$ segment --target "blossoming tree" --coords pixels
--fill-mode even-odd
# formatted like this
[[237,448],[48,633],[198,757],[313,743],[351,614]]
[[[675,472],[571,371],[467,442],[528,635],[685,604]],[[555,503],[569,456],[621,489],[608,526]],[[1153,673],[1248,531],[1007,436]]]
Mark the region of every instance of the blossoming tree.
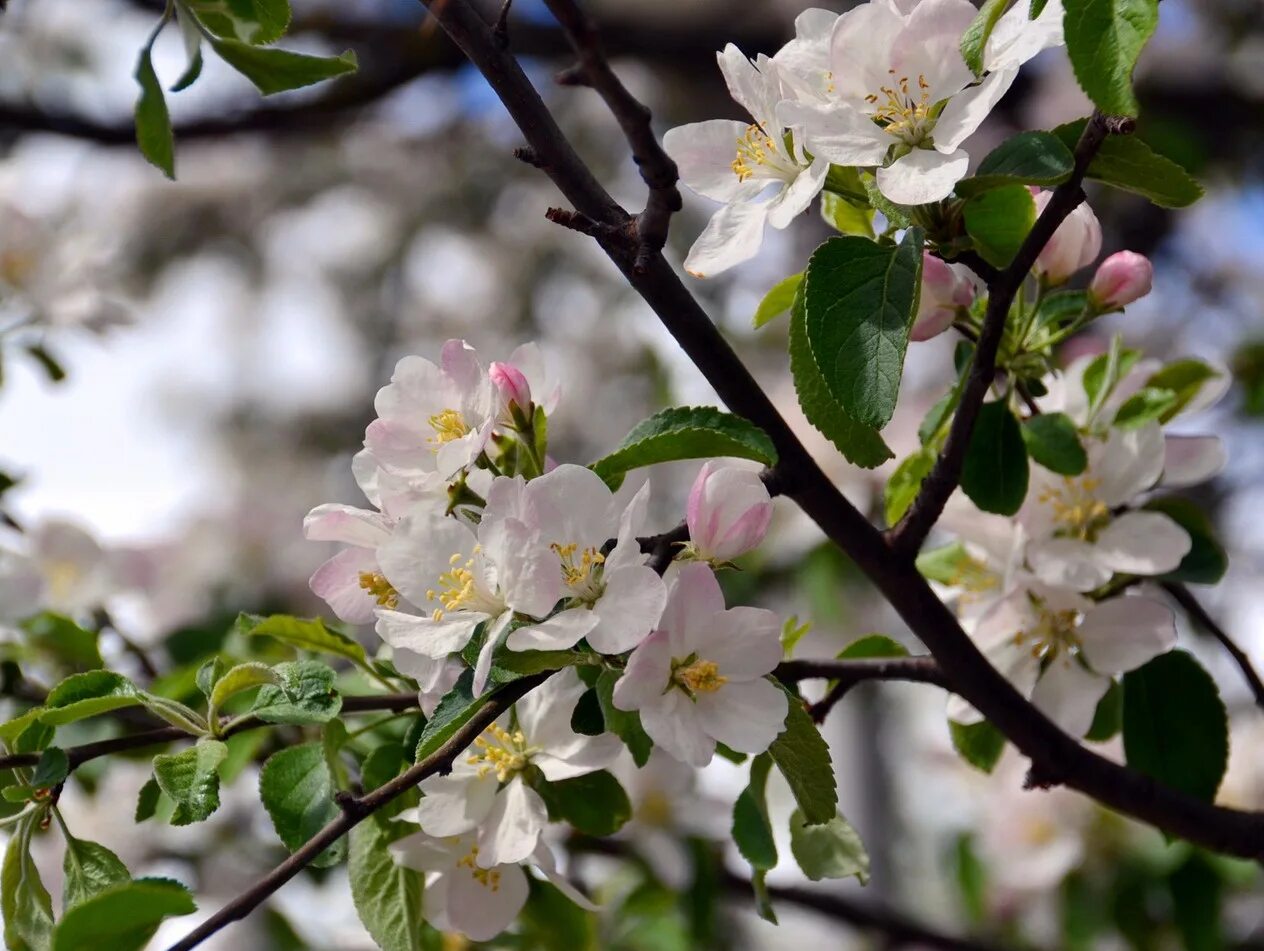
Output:
[[[1062,364],[1061,346],[1102,316],[1121,311],[1151,291],[1151,262],[1127,249],[1109,253],[1083,187],[1090,180],[1177,209],[1198,200],[1199,185],[1136,136],[1131,72],[1158,19],[1158,0],[869,0],[842,14],[808,9],[784,48],[754,59],[728,44],[718,66],[745,121],[704,118],[656,137],[648,115],[609,66],[594,28],[575,0],[544,0],[575,49],[567,83],[592,88],[623,131],[649,193],[636,215],[615,203],[571,146],[514,56],[509,2],[491,23],[467,0],[422,0],[509,111],[526,141],[514,154],[549,177],[572,207],[550,209],[550,220],[596,241],[727,407],[673,407],[646,419],[595,461],[554,456],[550,420],[571,411],[565,380],[530,343],[483,358],[463,340],[398,361],[351,467],[368,507],[324,504],[302,526],[308,539],[342,546],[310,579],[335,620],[241,614],[233,631],[246,656],[217,655],[199,666],[182,696],[91,663],[0,726],[6,847],[0,895],[9,949],[142,948],[164,919],[194,913],[194,895],[173,880],[135,877],[106,847],[74,837],[58,801],[69,774],[101,756],[166,742],[135,805],[135,821],[191,825],[214,814],[231,770],[228,739],[249,730],[298,726],[308,741],[278,750],[263,764],[259,794],[289,858],[170,946],[189,950],[245,916],[305,868],[349,864],[351,890],[366,930],[386,950],[426,948],[439,930],[491,942],[537,908],[597,908],[559,857],[609,845],[635,812],[627,789],[722,756],[750,771],[729,825],[760,914],[775,921],[775,897],[764,879],[778,855],[765,789],[775,767],[797,803],[787,831],[794,859],[810,880],[868,876],[862,840],[839,810],[834,764],[818,725],[855,683],[900,678],[946,689],[946,724],[960,757],[989,773],[1010,744],[1027,762],[1027,786],[1064,787],[1211,853],[1264,860],[1264,815],[1213,803],[1228,756],[1228,720],[1214,680],[1178,642],[1173,603],[1208,623],[1187,585],[1217,583],[1226,561],[1203,513],[1175,491],[1213,478],[1226,459],[1217,437],[1172,434],[1167,427],[1224,394],[1225,370],[1191,358],[1161,364],[1116,336],[1107,351]],[[759,254],[765,228],[792,229],[814,204],[837,231],[761,301],[755,325],[788,322],[788,369],[804,416],[857,467],[887,467],[884,527],[872,524],[822,471],[661,253],[681,197],[676,182],[720,204],[683,264],[693,281],[741,266]],[[870,580],[927,651],[918,657],[879,637],[831,661],[796,657],[806,628],[764,609],[727,603],[721,577],[765,540],[777,495],[798,506]],[[169,25],[185,37],[189,67],[170,93],[197,82],[204,54],[217,56],[269,95],[353,71],[354,57],[315,57],[274,47],[290,18],[287,0],[168,0],[137,64],[137,140],[147,160],[174,177],[176,145],[150,48]],[[92,551],[65,532],[44,532],[0,553],[0,620],[20,637],[91,638]],[[1031,58],[1065,54],[1096,111],[1076,124],[1019,133],[981,156],[967,144]],[[920,423],[918,449],[896,461],[883,432],[894,416],[908,346],[947,334],[955,337],[954,380]],[[654,524],[649,503],[654,466],[705,459],[677,523]],[[65,894],[56,915],[30,846],[55,820],[65,839]],[[126,725],[139,710],[168,725],[71,745],[62,737],[75,724]],[[372,710],[405,716],[405,730],[348,725]],[[1264,706],[1264,687],[1243,652],[1216,630]],[[809,707],[801,683],[830,685]],[[1122,762],[1099,750],[1121,735]]]

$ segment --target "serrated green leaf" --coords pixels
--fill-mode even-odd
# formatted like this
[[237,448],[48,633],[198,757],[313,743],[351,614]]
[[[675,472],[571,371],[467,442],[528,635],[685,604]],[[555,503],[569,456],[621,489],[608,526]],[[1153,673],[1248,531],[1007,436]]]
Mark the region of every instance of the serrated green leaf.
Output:
[[273,669],[280,681],[275,685],[267,685],[261,688],[251,709],[252,715],[266,722],[303,725],[325,723],[337,716],[341,709],[342,699],[335,686],[335,675],[332,669],[318,661],[305,660],[278,664]]
[[982,76],[984,69],[983,57],[987,41],[1000,17],[1013,0],[985,0],[975,17],[967,28],[960,41],[960,50],[967,65],[976,77]]
[[148,942],[164,919],[190,914],[196,911],[196,905],[190,892],[180,883],[165,879],[143,878],[112,887],[71,908],[56,927],[53,938],[52,951],[81,951],[88,948],[109,949],[113,951],[140,951]]
[[888,636],[880,634],[869,634],[861,637],[852,642],[837,655],[838,660],[892,657],[904,657],[909,655],[907,648],[899,642]]
[[1073,421],[1065,413],[1050,413],[1033,416],[1023,422],[1021,433],[1031,459],[1050,471],[1063,475],[1074,476],[1083,473],[1087,466],[1087,455]]
[[985,773],[991,773],[999,760],[1006,743],[1004,735],[987,721],[965,724],[949,720],[949,727],[951,739],[955,750],[966,762]]
[[[1161,207],[1174,208],[1188,207],[1203,196],[1203,188],[1180,165],[1156,153],[1136,135],[1107,137],[1087,170],[1087,177],[1117,188],[1139,194]],[[1052,130],[1069,147],[1073,148],[1082,133],[1086,120],[1078,120]]]
[[848,416],[860,424],[879,429],[891,419],[898,396],[909,332],[917,309],[921,273],[923,233],[919,228],[910,228],[898,246],[883,245],[853,235],[828,239],[813,253],[805,274],[802,297],[806,335],[812,358],[830,395]]
[[220,37],[238,40],[250,45],[265,45],[274,42],[284,34],[290,22],[291,14],[289,0],[185,0],[188,7],[208,30]]
[[1175,649],[1124,675],[1123,736],[1126,764],[1170,787],[1211,802],[1224,774],[1228,758],[1228,718],[1214,680],[1191,655]]
[[144,158],[158,168],[170,179],[175,179],[175,154],[174,137],[169,114],[163,91],[153,66],[151,55],[153,43],[166,22],[164,17],[140,51],[133,76],[140,87],[140,94],[136,102],[134,116],[137,144]]
[[615,777],[605,769],[557,782],[541,782],[535,787],[548,808],[550,820],[565,821],[581,833],[599,837],[612,835],[631,818],[632,808],[626,793]]
[[1148,386],[1142,388],[1131,396],[1119,407],[1112,424],[1115,428],[1126,429],[1138,428],[1152,422],[1160,421],[1177,403],[1178,397],[1176,393],[1167,389]]
[[472,717],[491,695],[488,691],[478,698],[473,696],[472,689],[473,671],[467,669],[461,675],[451,690],[441,698],[427,722],[417,746],[414,762],[420,762],[432,754]]
[[59,726],[128,706],[139,705],[141,701],[140,693],[131,681],[119,674],[106,670],[97,670],[73,675],[53,687],[46,699],[44,709],[40,716],[41,722],[53,726]]
[[424,884],[421,873],[395,862],[387,846],[407,829],[394,828],[389,830],[375,822],[362,822],[350,832],[349,871],[351,893],[358,916],[381,951],[423,951],[423,926],[422,899]]
[[1025,185],[1009,184],[987,190],[967,200],[962,210],[964,225],[978,252],[986,261],[997,267],[1006,267],[1024,242],[1036,219],[1035,201]]
[[266,618],[244,613],[238,616],[234,631],[250,636],[268,636],[301,650],[343,657],[358,665],[366,664],[366,653],[358,642],[344,634],[330,629],[319,619],[301,619],[286,615],[273,615]]
[[758,329],[775,319],[790,311],[797,291],[803,280],[803,273],[798,273],[782,279],[767,292],[759,304],[752,321],[753,328]]
[[984,403],[978,415],[962,470],[961,488],[970,500],[983,511],[1004,515],[1014,515],[1018,511],[1026,497],[1029,480],[1029,466],[1026,446],[1020,425],[1004,400]]
[[63,859],[64,878],[63,885],[63,912],[113,887],[131,880],[130,874],[121,859],[109,849],[95,842],[67,836],[65,853]]
[[1153,33],[1158,21],[1158,0],[1064,0],[1064,32],[1068,53],[1079,85],[1105,115],[1137,116],[1138,106],[1132,88],[1132,74],[1141,51]]
[[[341,812],[333,799],[334,787],[333,778],[322,745],[317,742],[279,750],[265,762],[260,774],[259,790],[262,802],[280,839],[291,852],[295,852]],[[346,854],[345,840],[339,840],[323,852],[312,864],[318,867],[327,867],[340,863]]]
[[869,877],[869,857],[859,835],[840,813],[825,824],[807,825],[801,811],[796,809],[790,817],[790,833],[791,851],[804,874],[813,881],[854,877],[862,884],[867,884]]
[[216,38],[210,41],[217,54],[229,65],[248,79],[265,95],[301,88],[341,75],[353,72],[357,69],[356,55],[350,50],[336,57],[319,57],[273,48],[252,46],[233,39]]
[[153,761],[154,777],[160,789],[175,802],[176,807],[171,819],[171,825],[185,825],[205,820],[218,809],[220,779],[217,769],[227,756],[228,751],[225,743],[204,738],[189,748],[178,753],[157,755]]
[[216,715],[226,701],[236,694],[267,685],[279,685],[282,679],[273,669],[264,664],[256,662],[248,662],[233,667],[227,671],[215,682],[210,697],[209,716],[213,723]]
[[11,747],[15,746],[17,739],[32,725],[38,723],[44,711],[44,707],[34,707],[0,725],[0,740]]
[[1191,539],[1191,548],[1175,570],[1161,577],[1162,581],[1204,584],[1216,584],[1221,580],[1228,568],[1228,556],[1209,517],[1197,504],[1188,499],[1177,496],[1166,496],[1147,501],[1143,507],[1147,510],[1162,512],[1186,530]]
[[1051,132],[1041,131],[1029,131],[1017,134],[1004,142],[985,157],[972,176],[957,183],[955,190],[960,197],[968,199],[991,189],[1009,185],[1034,185],[1052,187],[1066,180],[1073,170],[1074,162],[1072,153],[1058,136]]
[[134,822],[140,823],[151,818],[156,814],[162,792],[156,780],[151,777],[140,789],[134,815]]
[[617,449],[588,466],[613,488],[617,488],[629,470],[655,464],[679,460],[716,457],[733,457],[754,460],[770,466],[776,463],[777,454],[770,438],[760,429],[741,417],[710,407],[675,407],[660,412],[638,424],[628,434]]
[[884,511],[887,524],[892,527],[902,518],[917,496],[923,481],[932,469],[937,458],[934,452],[924,448],[911,454],[903,460],[887,481],[884,492]]
[[837,795],[836,782],[828,746],[798,697],[786,689],[789,707],[784,730],[767,750],[789,785],[796,801],[810,824],[830,822],[837,810]]
[[32,814],[20,820],[7,844],[0,872],[0,915],[3,919],[5,944],[8,951],[49,951],[53,922],[51,897],[43,884],[39,871],[30,854],[30,844],[37,817]]

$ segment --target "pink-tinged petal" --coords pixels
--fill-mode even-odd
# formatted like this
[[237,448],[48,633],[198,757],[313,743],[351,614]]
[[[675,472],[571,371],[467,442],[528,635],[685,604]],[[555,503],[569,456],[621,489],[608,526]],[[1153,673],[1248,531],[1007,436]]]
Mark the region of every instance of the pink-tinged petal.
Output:
[[1099,563],[1116,572],[1143,575],[1158,575],[1174,570],[1191,549],[1192,541],[1187,531],[1164,513],[1149,511],[1131,511],[1118,516],[1099,534],[1095,547]]
[[644,565],[645,555],[641,550],[637,537],[645,528],[650,497],[650,483],[647,479],[636,492],[620,516],[616,545],[612,552],[608,555],[605,564],[605,569],[608,574],[630,565]]
[[430,436],[415,426],[391,419],[379,418],[372,421],[365,430],[365,447],[383,464],[403,469],[431,470],[434,465],[434,453],[426,441]]
[[588,608],[581,607],[566,610],[544,621],[514,629],[509,635],[506,642],[509,649],[515,651],[542,650],[563,650],[572,647],[591,632],[599,622],[596,614]]
[[860,101],[867,95],[878,93],[890,80],[891,52],[905,25],[905,17],[895,8],[882,3],[862,3],[840,16],[834,24],[830,41],[830,60],[837,94]]
[[606,576],[604,592],[592,611],[598,622],[587,636],[593,647],[602,654],[617,654],[636,647],[657,624],[662,613],[667,597],[665,585],[657,573],[648,567],[634,565],[617,570]]
[[1043,673],[1031,694],[1032,703],[1051,720],[1072,737],[1081,738],[1091,726],[1097,704],[1110,686],[1110,680],[1085,668],[1075,659],[1064,654],[1056,659]]
[[829,159],[816,158],[808,168],[801,171],[787,187],[769,201],[768,222],[773,228],[783,229],[789,226],[800,214],[806,210],[813,200],[821,191],[830,167]]
[[788,101],[778,105],[778,118],[782,124],[797,131],[814,156],[844,166],[873,166],[881,163],[894,140],[863,113],[846,105]]
[[475,943],[490,941],[510,926],[526,904],[530,888],[525,872],[518,865],[507,865],[496,868],[494,874],[485,878],[476,874],[474,869],[458,865],[442,877],[448,881],[444,896],[445,911],[449,929],[460,933]]
[[713,276],[754,257],[761,247],[768,211],[765,203],[740,202],[726,205],[717,211],[692,247],[684,263],[685,270],[694,277],[703,278]]
[[332,557],[317,569],[310,579],[309,585],[314,594],[323,599],[341,620],[354,624],[366,624],[373,620],[377,602],[361,584],[361,575],[378,572],[378,564],[371,550],[360,548],[349,548]]
[[772,501],[755,469],[737,465],[708,462],[695,479],[688,501],[686,519],[692,543],[702,557],[722,562],[731,560],[754,548],[762,541],[772,517]]
[[1216,436],[1182,436],[1166,435],[1165,441],[1164,469],[1160,484],[1169,487],[1184,487],[1199,484],[1218,475],[1227,464],[1227,454],[1222,440]]
[[954,153],[966,139],[975,132],[1012,85],[1017,76],[1017,69],[993,71],[981,84],[963,90],[950,98],[934,127],[933,134],[935,149],[944,153]]
[[[1100,223],[1089,205],[1085,202],[1077,206],[1063,221],[1037,257],[1035,269],[1056,284],[1062,283],[1074,273],[1092,263],[1100,253],[1102,244],[1102,233]],[[1035,195],[1037,214],[1042,213],[1053,193],[1045,191]]]
[[1175,646],[1177,635],[1173,613],[1165,604],[1143,597],[1121,597],[1099,603],[1086,614],[1079,629],[1084,656],[1095,670],[1103,674],[1121,673],[1131,670]]
[[469,393],[478,389],[484,382],[484,371],[476,355],[476,351],[465,340],[451,339],[445,342],[441,350],[440,365],[443,374],[447,376],[458,392]]
[[747,134],[748,124],[733,120],[710,120],[677,127],[667,131],[663,140],[664,149],[677,165],[681,181],[693,191],[709,199],[724,203],[752,200],[762,189],[765,183],[751,179],[740,181],[732,166],[737,155],[737,147]]
[[375,408],[378,416],[385,419],[412,420],[414,426],[422,426],[430,416],[442,410],[450,394],[450,384],[438,366],[422,357],[411,355],[403,358],[398,362],[392,375],[390,384],[379,390],[375,398]]
[[617,531],[618,511],[613,494],[597,474],[586,467],[568,463],[559,465],[548,473],[529,482],[525,491],[527,501],[541,521],[535,527],[548,535],[545,542],[562,544],[575,543],[581,548],[590,547],[600,548]]
[[930,149],[915,148],[890,166],[879,168],[876,173],[878,186],[882,193],[893,202],[903,205],[916,205],[939,201],[950,194],[958,181],[965,176],[969,163],[969,155],[960,149],[949,155]]
[[534,342],[529,342],[514,349],[507,362],[521,371],[528,382],[536,405],[541,407],[549,414],[557,407],[561,394],[560,382],[550,371],[539,345]]
[[376,613],[376,633],[393,648],[404,649],[431,659],[440,660],[463,649],[472,637],[477,625],[486,619],[485,615],[468,612],[447,612],[438,622],[429,616],[418,616],[379,608]]
[[1098,495],[1105,504],[1112,508],[1133,502],[1138,495],[1154,487],[1162,474],[1165,457],[1164,437],[1159,423],[1149,423],[1138,428],[1123,430],[1113,427],[1104,445],[1100,444],[1090,452],[1091,473],[1099,480]]
[[477,862],[483,869],[505,864],[516,864],[528,858],[537,847],[540,835],[548,821],[546,805],[540,795],[525,784],[520,777],[515,777],[497,793],[492,807],[479,833],[479,851]]
[[641,708],[642,725],[653,741],[671,756],[691,766],[702,767],[709,763],[714,753],[715,741],[702,727],[696,706],[682,691],[672,689],[650,704]]
[[496,567],[495,578],[502,597],[511,608],[531,617],[545,617],[563,594],[562,578],[556,555],[548,549],[535,531],[515,518],[480,524],[479,537],[484,551]]
[[700,627],[694,631],[690,641],[691,652],[697,652],[699,658],[717,663],[720,674],[732,680],[754,680],[770,672],[782,659],[783,650],[780,640],[781,623],[773,612],[758,608],[742,606],[714,614]]
[[672,656],[670,640],[666,632],[656,631],[648,636],[630,655],[624,673],[615,684],[612,697],[613,705],[620,710],[629,711],[642,709],[656,700],[670,684]]
[[737,751],[755,754],[765,751],[783,730],[788,710],[788,701],[784,691],[767,680],[759,679],[752,681],[726,684],[714,693],[698,695],[696,705],[699,723],[707,734]]
[[451,570],[453,555],[459,565],[471,559],[477,540],[469,527],[456,519],[442,516],[428,509],[400,520],[390,539],[378,548],[377,557],[382,573],[402,595],[419,607],[436,606],[428,597],[428,592],[442,588],[439,578]]
[[689,632],[702,627],[715,614],[725,609],[724,597],[713,571],[706,563],[692,562],[672,566],[667,600],[659,624],[659,629],[668,632],[674,650],[680,658],[689,654]]
[[305,538],[312,541],[334,541],[366,548],[375,548],[390,536],[390,522],[379,513],[340,504],[331,504],[318,505],[305,517],[303,525]]
[[1090,591],[1109,581],[1113,571],[1103,563],[1096,546],[1078,539],[1062,538],[1054,538],[1028,544],[1027,559],[1032,571],[1046,584],[1078,591]]
[[437,777],[426,780],[420,788],[424,794],[417,808],[416,821],[427,834],[440,837],[456,835],[476,829],[484,824],[492,808],[497,786],[495,774],[490,773],[481,779],[474,775]]

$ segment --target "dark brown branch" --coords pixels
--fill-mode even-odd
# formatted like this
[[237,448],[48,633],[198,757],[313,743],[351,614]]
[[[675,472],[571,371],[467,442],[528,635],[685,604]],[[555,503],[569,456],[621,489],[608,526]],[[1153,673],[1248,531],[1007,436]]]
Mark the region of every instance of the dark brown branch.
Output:
[[1185,611],[1193,622],[1220,642],[1241,670],[1251,690],[1257,705],[1264,709],[1264,684],[1248,656],[1229,635],[1211,616],[1190,590],[1185,585],[1173,582],[1163,583],[1163,587]]
[[294,853],[237,897],[222,907],[186,936],[171,946],[167,951],[189,951],[232,922],[243,919],[335,842],[366,818],[430,776],[449,771],[454,760],[490,725],[515,702],[550,676],[552,671],[521,678],[507,685],[492,697],[445,743],[434,753],[379,788],[359,797],[343,797],[340,802],[341,813]]
[[637,539],[643,553],[650,556],[647,564],[662,576],[682,546],[689,541],[689,526],[683,521],[674,528],[659,535],[642,537]]
[[[1264,815],[1211,805],[1093,753],[1055,726],[994,669],[907,558],[895,558],[884,537],[839,492],[821,470],[661,254],[653,257],[644,272],[634,271],[627,239],[598,238],[599,243],[732,411],[763,428],[778,449],[777,482],[870,579],[936,659],[956,690],[1049,775],[1115,809],[1213,850],[1255,859],[1264,858]],[[576,154],[516,61],[495,46],[488,26],[464,0],[431,0],[430,11],[497,93],[553,181],[577,211],[596,221],[618,225],[626,216]]]
[[932,656],[838,660],[799,660],[782,662],[773,674],[782,682],[791,683],[807,679],[827,679],[835,681],[824,697],[809,707],[809,712],[815,722],[822,723],[832,709],[857,684],[872,680],[894,680],[930,684],[949,690],[953,688]]
[[[142,749],[148,747],[191,738],[191,734],[175,726],[167,726],[71,747],[65,750],[71,770],[92,759],[111,754]],[[418,707],[418,698],[415,693],[344,697],[342,712],[401,711]],[[40,753],[26,753],[0,757],[0,770],[35,765],[40,759]],[[219,735],[224,738],[252,729],[272,725],[261,720],[243,719],[231,725]],[[222,722],[229,723],[229,717]]]
[[1088,167],[1109,132],[1131,131],[1131,127],[1094,112],[1076,145],[1074,169],[1069,179],[1054,190],[1049,201],[1010,264],[999,273],[990,267],[979,275],[987,279],[989,298],[983,323],[960,400],[942,450],[903,519],[886,534],[893,550],[907,559],[915,555],[938,520],[950,496],[958,486],[974,427],[983,403],[995,377],[997,353],[1002,340],[1010,308],[1042,249],[1066,217],[1085,199],[1082,186]]

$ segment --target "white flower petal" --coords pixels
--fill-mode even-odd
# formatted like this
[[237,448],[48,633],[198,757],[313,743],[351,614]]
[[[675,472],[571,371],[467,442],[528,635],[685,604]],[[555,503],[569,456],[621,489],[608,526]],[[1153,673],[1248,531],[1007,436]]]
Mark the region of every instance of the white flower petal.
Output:
[[882,162],[894,140],[866,115],[845,104],[834,103],[829,105],[805,102],[785,101],[778,106],[778,117],[782,124],[795,130],[815,157],[845,166],[873,166]]
[[530,746],[551,750],[556,747],[568,745],[577,735],[571,728],[571,717],[576,704],[587,688],[580,679],[576,670],[571,666],[555,674],[517,703],[515,707],[519,724]]
[[558,872],[554,857],[547,845],[542,843],[532,855],[532,864],[564,895],[578,906],[588,911],[597,911],[601,908],[581,892],[566,878]]
[[766,183],[750,178],[743,182],[733,170],[738,145],[747,134],[748,124],[733,120],[709,120],[669,129],[664,136],[663,147],[677,166],[681,182],[700,195],[718,202],[749,201],[759,194]]
[[699,695],[695,704],[700,725],[712,737],[738,751],[754,754],[765,751],[783,730],[788,710],[788,701],[784,692],[770,681],[762,679],[725,684],[713,693]]
[[1017,69],[995,71],[987,76],[981,84],[965,89],[951,97],[935,124],[933,132],[935,149],[944,153],[952,153],[971,135],[975,132],[1012,85],[1017,75]]
[[720,273],[755,256],[762,244],[763,232],[768,213],[766,203],[740,202],[727,205],[717,211],[692,247],[684,263],[685,270],[695,277],[704,278]]
[[1031,694],[1032,703],[1052,721],[1071,736],[1081,739],[1091,726],[1097,704],[1109,687],[1109,679],[1086,669],[1072,657],[1061,655],[1044,671]]
[[830,162],[824,158],[816,158],[809,167],[798,174],[792,183],[771,200],[768,216],[768,223],[774,228],[783,229],[808,207],[822,188],[830,167]]
[[840,16],[833,27],[830,44],[830,60],[837,94],[860,101],[867,95],[878,93],[881,86],[890,83],[891,52],[900,33],[905,28],[905,18],[899,10],[882,3],[862,3]]
[[598,623],[598,618],[594,611],[581,607],[563,611],[539,623],[517,628],[510,633],[506,642],[510,650],[518,651],[535,650],[562,650],[572,647],[591,632]]
[[670,755],[684,763],[697,767],[706,766],[714,754],[715,741],[701,725],[696,705],[680,690],[671,689],[651,703],[641,708],[641,718],[643,727],[654,742]]
[[649,635],[630,655],[624,673],[614,686],[612,698],[613,705],[620,710],[629,711],[642,709],[655,701],[670,684],[672,654],[669,636],[665,631],[658,631]]
[[497,786],[495,775],[490,773],[482,779],[473,774],[462,776],[435,777],[424,781],[420,788],[424,794],[416,810],[416,820],[426,834],[439,837],[457,835],[477,828],[483,824],[492,808]]
[[1164,469],[1160,484],[1169,487],[1183,487],[1195,485],[1211,479],[1222,471],[1227,462],[1227,454],[1222,440],[1216,436],[1186,436],[1166,435]]
[[375,548],[390,536],[390,522],[381,514],[347,505],[330,503],[318,506],[308,513],[303,522],[304,537],[312,541],[334,541],[367,548]]
[[915,148],[890,166],[879,168],[876,174],[878,187],[885,196],[895,203],[903,205],[915,205],[939,201],[950,194],[958,181],[965,176],[969,163],[969,155],[960,149],[949,156],[932,149]]
[[1035,21],[1029,19],[1029,4],[1016,2],[998,21],[989,37],[985,50],[984,65],[985,70],[1016,69],[1045,49],[1063,44],[1063,0],[1050,0]]
[[547,781],[556,782],[588,774],[611,766],[618,758],[623,748],[623,742],[615,734],[608,733],[595,737],[588,737],[577,734],[568,748],[560,748],[555,752],[537,753],[532,759],[533,764],[539,768]]
[[709,622],[712,616],[725,610],[724,596],[712,569],[703,562],[674,563],[668,575],[670,581],[667,602],[659,622],[659,630],[668,632],[675,656],[684,657],[692,650],[689,632],[700,629]]
[[448,881],[445,893],[445,909],[449,927],[476,942],[490,941],[510,926],[523,908],[529,895],[529,884],[525,873],[518,865],[506,865],[494,869],[494,876],[480,877],[474,869],[458,865],[444,876]]
[[479,833],[477,863],[485,869],[504,864],[515,864],[528,858],[536,848],[541,833],[547,823],[547,811],[543,798],[516,776],[496,795],[495,800]]
[[1120,515],[1101,531],[1094,546],[1099,563],[1116,572],[1143,575],[1158,575],[1174,570],[1189,551],[1193,543],[1187,531],[1164,513],[1149,511],[1132,511]]
[[716,663],[720,674],[732,680],[753,680],[771,672],[782,659],[783,650],[780,640],[780,620],[772,611],[751,607],[741,606],[716,613],[689,634],[691,653],[696,652],[701,659]]
[[467,612],[453,612],[444,615],[440,621],[385,609],[378,609],[375,630],[391,648],[402,648],[422,656],[438,660],[463,649],[471,638],[477,625],[486,619],[484,615]]
[[1165,604],[1144,597],[1122,597],[1100,603],[1087,613],[1080,626],[1079,632],[1085,657],[1093,668],[1103,674],[1126,672],[1169,650],[1175,645],[1177,637],[1173,613]]
[[376,601],[360,583],[361,573],[372,574],[378,570],[378,563],[372,551],[364,548],[347,548],[323,563],[310,578],[309,585],[312,591],[324,600],[341,620],[354,624],[366,624],[373,620]]
[[636,647],[658,623],[666,601],[666,588],[662,580],[654,570],[646,566],[632,565],[606,575],[603,594],[591,612],[599,621],[587,636],[591,645],[599,652],[605,654],[618,654]]
[[1027,551],[1027,560],[1036,576],[1046,584],[1078,591],[1090,591],[1109,581],[1113,571],[1101,561],[1097,548],[1088,542],[1067,538],[1052,538],[1047,540],[1030,542]]
[[1106,441],[1093,444],[1089,450],[1091,471],[1099,481],[1098,494],[1102,501],[1111,508],[1130,503],[1140,494],[1152,488],[1158,481],[1163,471],[1165,451],[1162,429],[1158,423],[1150,423],[1134,429],[1121,429],[1112,427]]

